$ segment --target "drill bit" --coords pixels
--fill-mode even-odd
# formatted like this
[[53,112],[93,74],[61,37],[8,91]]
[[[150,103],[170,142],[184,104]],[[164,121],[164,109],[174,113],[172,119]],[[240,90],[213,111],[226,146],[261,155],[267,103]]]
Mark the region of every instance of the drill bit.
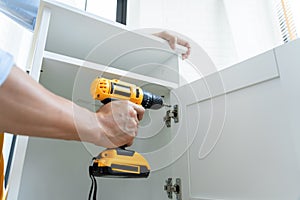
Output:
[[172,106],[167,104],[163,104],[162,106],[167,107],[172,107]]

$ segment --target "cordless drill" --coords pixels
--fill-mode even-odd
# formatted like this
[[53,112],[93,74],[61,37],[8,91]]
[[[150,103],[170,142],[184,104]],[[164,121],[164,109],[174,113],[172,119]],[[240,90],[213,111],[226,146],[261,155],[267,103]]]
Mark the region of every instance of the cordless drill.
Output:
[[[109,177],[136,178],[148,178],[150,171],[150,167],[146,159],[140,154],[134,151],[125,149],[125,147],[120,147],[118,148],[106,149],[93,159],[92,165],[88,168],[91,176]],[[162,107],[168,105],[164,105],[162,97],[151,93],[136,86],[136,85],[120,81],[116,79],[111,79],[101,78],[97,77],[92,83],[90,89],[91,94],[94,99],[99,100],[104,104],[109,103],[110,101],[119,99],[124,100],[128,100],[132,102],[142,106],[146,109],[158,109]]]
[[164,106],[162,97],[151,93],[136,86],[136,85],[120,81],[116,79],[112,79],[112,80],[104,78],[96,78],[91,85],[90,91],[93,98],[100,101],[105,104],[109,102],[114,99],[128,100],[132,102],[142,106],[146,109],[159,109]]

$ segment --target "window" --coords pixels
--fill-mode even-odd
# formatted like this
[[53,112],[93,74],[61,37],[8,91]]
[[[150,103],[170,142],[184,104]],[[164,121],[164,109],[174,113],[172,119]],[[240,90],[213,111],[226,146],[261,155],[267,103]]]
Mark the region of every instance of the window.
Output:
[[99,16],[110,20],[115,21],[116,19],[116,14],[117,0],[57,0],[60,2],[68,5],[85,11]]
[[116,21],[116,20],[117,0],[87,0],[86,5],[86,11],[110,20],[112,21]]
[[26,27],[30,29],[34,29],[38,7],[39,5],[39,0],[0,0],[0,12],[4,13],[19,23]]
[[112,21],[116,21],[123,24],[126,24],[127,6],[127,0],[60,0],[58,1],[80,9],[85,10],[85,11],[99,16]]

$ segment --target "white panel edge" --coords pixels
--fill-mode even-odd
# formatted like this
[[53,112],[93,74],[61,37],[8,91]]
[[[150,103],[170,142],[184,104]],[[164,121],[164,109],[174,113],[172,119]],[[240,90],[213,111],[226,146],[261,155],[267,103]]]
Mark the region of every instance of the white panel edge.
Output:
[[106,66],[75,58],[54,53],[53,52],[45,51],[44,54],[44,59],[47,59],[56,61],[60,62],[74,65],[80,67],[82,67],[99,71],[111,74],[115,74],[119,76],[126,76],[126,78],[128,78],[141,81],[159,85],[164,86],[170,89],[173,89],[178,87],[177,83],[170,82],[155,78],[146,76],[139,74],[122,70],[115,68]]
[[[188,97],[181,97],[184,98],[190,98],[188,99],[184,99],[188,101],[187,105],[190,105],[204,101],[223,95],[230,93],[268,81],[280,77],[280,76],[274,51],[273,49],[253,58],[227,68],[223,70],[209,75],[191,83],[178,88],[178,90],[194,90],[201,91],[200,93],[192,95]],[[174,91],[176,94],[176,89]]]
[[34,54],[34,58],[32,64],[31,76],[35,78],[37,81],[40,76],[40,70],[42,65],[42,61],[45,47],[47,38],[49,25],[51,17],[51,13],[50,9],[46,8],[44,8],[42,14],[41,22],[40,25],[36,40],[37,40],[37,45],[36,43]]

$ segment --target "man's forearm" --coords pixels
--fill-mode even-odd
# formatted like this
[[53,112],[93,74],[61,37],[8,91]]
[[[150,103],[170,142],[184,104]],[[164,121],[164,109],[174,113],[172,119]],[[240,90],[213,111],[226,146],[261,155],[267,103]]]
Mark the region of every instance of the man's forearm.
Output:
[[28,75],[16,67],[13,67],[7,79],[0,87],[0,132],[7,132],[22,135],[70,140],[83,141],[93,143],[100,146],[109,147],[121,146],[125,144],[131,145],[137,133],[138,121],[141,120],[145,110],[142,107],[128,101],[114,101],[101,107],[96,114],[86,109],[81,107],[70,101],[52,93],[36,82]]
[[[45,137],[58,138],[72,140],[79,140],[79,139],[74,122],[73,115],[73,103],[50,92],[32,79],[25,73],[16,67],[13,67],[7,79],[0,88],[0,130],[2,131],[19,134],[31,136]],[[88,111],[82,110],[82,112],[88,114]],[[81,112],[82,107],[77,112]]]

